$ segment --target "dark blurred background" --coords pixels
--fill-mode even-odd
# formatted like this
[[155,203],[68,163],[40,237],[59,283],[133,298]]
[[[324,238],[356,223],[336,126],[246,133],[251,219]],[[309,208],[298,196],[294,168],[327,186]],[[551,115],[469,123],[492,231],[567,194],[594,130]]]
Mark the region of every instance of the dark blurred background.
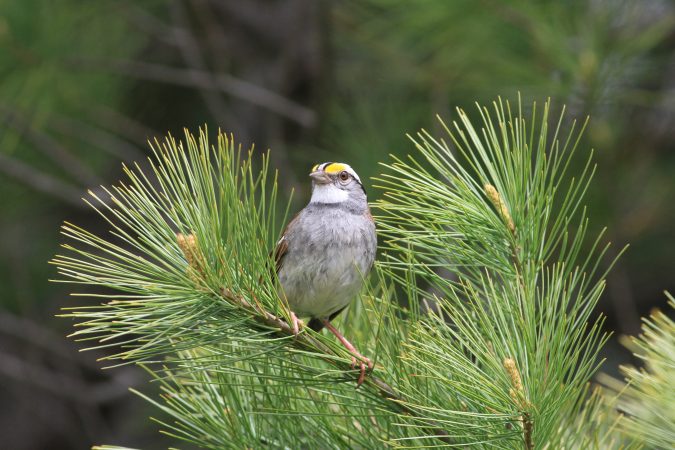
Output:
[[[607,224],[614,251],[629,242],[631,247],[612,273],[600,308],[608,317],[606,327],[617,335],[639,332],[640,316],[665,305],[663,289],[675,290],[673,276],[675,200],[675,3],[671,1],[570,0],[565,2],[477,0],[346,0],[342,1],[274,0],[76,1],[0,0],[0,436],[7,449],[79,449],[102,443],[163,449],[170,441],[156,433],[157,427],[146,419],[157,412],[127,391],[127,386],[146,388],[142,372],[130,367],[102,371],[94,353],[77,353],[78,346],[64,337],[72,330],[70,321],[53,318],[69,301],[71,287],[47,282],[56,275],[47,262],[58,250],[60,225],[65,219],[99,231],[103,225],[80,199],[86,191],[121,179],[121,163],[144,159],[148,153],[147,139],[201,126],[233,132],[237,140],[262,150],[269,148],[285,194],[296,188],[295,203],[298,208],[308,195],[307,168],[322,160],[349,161],[365,181],[380,171],[377,162],[414,151],[405,135],[423,127],[439,133],[435,113],[450,119],[454,106],[473,108],[473,101],[490,102],[499,95],[515,101],[520,91],[525,105],[551,97],[556,111],[566,103],[569,117],[592,116],[580,150],[595,148],[599,169],[587,200],[596,232]],[[604,370],[610,373],[632,358],[613,339],[607,347]]]

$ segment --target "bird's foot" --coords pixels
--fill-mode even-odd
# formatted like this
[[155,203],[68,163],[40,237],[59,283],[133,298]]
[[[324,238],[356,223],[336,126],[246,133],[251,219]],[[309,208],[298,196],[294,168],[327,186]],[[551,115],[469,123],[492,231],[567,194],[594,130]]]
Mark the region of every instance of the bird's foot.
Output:
[[370,359],[362,355],[358,354],[359,358],[358,361],[356,356],[352,356],[352,362],[351,366],[354,370],[358,366],[360,370],[359,377],[357,381],[357,388],[361,386],[365,380],[366,374],[366,366],[370,372],[374,366]]
[[291,324],[290,322],[291,330],[291,331],[294,337],[296,337],[299,335],[301,322],[297,317],[295,313],[291,311],[290,314]]
[[338,339],[343,345],[352,355],[352,362],[351,367],[355,369],[358,365],[360,372],[357,382],[357,388],[361,386],[365,380],[366,372],[366,366],[370,372],[373,370],[374,366],[371,360],[363,355],[327,320],[323,320],[324,324]]

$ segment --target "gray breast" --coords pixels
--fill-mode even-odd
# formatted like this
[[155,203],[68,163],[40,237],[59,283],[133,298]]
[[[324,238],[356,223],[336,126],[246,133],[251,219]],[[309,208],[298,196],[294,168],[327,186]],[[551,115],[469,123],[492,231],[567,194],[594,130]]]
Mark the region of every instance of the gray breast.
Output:
[[285,238],[288,244],[288,248],[279,271],[279,278],[283,293],[286,297],[292,310],[300,316],[324,318],[344,307],[357,295],[374,262],[376,250],[376,237],[375,228],[367,213],[367,209],[357,209],[348,204],[332,205],[310,204],[303,210],[292,228],[288,230]]

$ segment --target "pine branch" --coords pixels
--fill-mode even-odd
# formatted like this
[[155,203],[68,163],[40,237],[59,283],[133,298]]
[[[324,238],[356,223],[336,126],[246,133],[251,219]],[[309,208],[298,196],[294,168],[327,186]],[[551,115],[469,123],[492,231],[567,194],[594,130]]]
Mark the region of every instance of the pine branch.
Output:
[[[265,310],[259,303],[252,303],[242,296],[235,294],[227,288],[221,288],[221,295],[224,299],[252,316],[255,321],[274,330],[283,337],[292,337],[291,345],[302,350],[308,351],[343,370],[354,370],[354,365],[347,366],[342,360],[326,357],[333,356],[338,358],[342,356],[327,346],[310,334],[301,322],[298,335],[293,329],[289,323]],[[365,380],[365,386],[376,390],[381,398],[389,402],[394,410],[404,414],[414,414],[414,412],[405,406],[405,400],[388,384],[383,380],[371,374]],[[204,276],[204,259],[200,252],[194,235],[187,235],[177,234],[177,241],[188,263],[189,267],[199,274]],[[432,433],[448,443],[453,442],[447,438],[447,432],[440,427],[430,428]],[[198,284],[200,280],[195,280]]]
[[[294,331],[286,321],[254,306],[243,297],[235,295],[227,289],[222,289],[222,296],[242,309],[252,314],[256,321],[278,331],[281,335],[293,337],[292,345],[303,350],[309,351],[328,362],[344,370],[352,370],[355,368],[337,359],[324,357],[328,356],[341,357],[309,333],[294,335]],[[391,408],[404,414],[415,415],[414,411],[405,406],[406,400],[393,388],[382,379],[370,373],[364,381],[364,385],[373,389],[384,399],[392,403]],[[429,432],[448,443],[453,442],[447,438],[448,433],[440,427],[432,427]]]
[[[619,410],[622,415],[617,428],[624,434],[638,443],[664,449],[675,447],[675,393],[672,388],[675,377],[675,322],[663,311],[655,311],[643,320],[642,335],[625,339],[625,346],[633,351],[636,356],[644,362],[644,367],[639,369],[631,366],[622,366],[621,370],[625,377],[624,383],[606,376],[602,381],[616,396],[616,401],[607,404],[608,408]],[[670,309],[675,311],[675,298],[666,292]]]
[[[111,239],[93,234],[70,223],[64,224],[63,233],[78,245],[63,245],[72,256],[57,256],[53,262],[68,282],[114,289],[116,293],[92,292],[82,295],[110,299],[101,306],[68,308],[64,316],[79,319],[78,329],[72,336],[84,341],[99,341],[92,348],[118,349],[105,360],[120,360],[120,364],[166,362],[168,357],[176,367],[190,367],[188,373],[221,370],[224,365],[241,377],[237,364],[245,362],[251,366],[270,364],[270,355],[284,356],[295,362],[269,378],[280,385],[300,379],[309,386],[324,384],[327,367],[333,367],[344,381],[355,381],[358,376],[349,353],[333,339],[303,327],[296,337],[289,325],[290,310],[278,298],[274,281],[268,272],[271,262],[267,253],[277,238],[276,184],[267,190],[267,158],[263,160],[260,176],[254,174],[251,156],[242,161],[230,140],[221,134],[218,147],[211,150],[204,131],[198,142],[186,133],[187,149],[170,138],[164,145],[155,144],[152,178],[139,169],[124,168],[130,183],[103,190],[110,198],[102,199],[91,192],[94,202],[89,202],[111,226]],[[355,402],[363,402],[388,413],[389,421],[398,415],[414,414],[393,386],[376,373],[395,372],[378,364],[360,389],[342,393]],[[426,425],[430,434],[444,439],[447,434],[438,424],[431,422]],[[284,405],[274,404],[273,409],[288,411]]]
[[[422,303],[433,305],[433,323],[414,330],[407,345],[409,364],[420,368],[419,374],[432,380],[425,388],[434,393],[423,395],[412,386],[401,387],[402,394],[419,405],[416,415],[451,424],[450,433],[472,426],[472,434],[464,442],[486,447],[496,442],[501,447],[510,447],[519,441],[521,448],[562,447],[569,436],[556,432],[568,416],[580,414],[586,384],[598,367],[597,354],[607,338],[600,331],[601,319],[591,319],[591,313],[604,287],[604,275],[596,270],[608,247],[598,247],[601,235],[591,244],[588,256],[578,258],[586,239],[587,219],[580,203],[594,171],[589,156],[578,175],[571,179],[566,175],[580,138],[573,125],[568,137],[557,136],[563,122],[562,115],[549,136],[549,104],[545,105],[543,117],[537,119],[535,107],[529,124],[522,115],[520,102],[514,115],[509,103],[495,102],[491,111],[478,106],[482,128],[477,128],[464,111],[458,110],[459,122],[445,128],[454,147],[422,130],[413,140],[422,159],[395,160],[388,172],[378,179],[385,192],[378,223],[388,249],[384,265],[385,272]],[[589,425],[579,425],[577,431],[594,435]],[[448,279],[442,272],[449,269],[456,276]],[[451,398],[444,398],[441,392],[450,392]]]
[[[483,127],[477,130],[462,110],[453,131],[446,129],[454,147],[422,131],[415,142],[421,160],[393,161],[379,180],[386,192],[376,219],[386,249],[368,293],[352,306],[345,328],[376,364],[361,389],[353,389],[358,371],[353,369],[351,355],[332,337],[301,327],[297,336],[289,325],[291,313],[278,296],[269,255],[288,209],[277,205],[276,177],[268,177],[269,158],[255,169],[250,152],[245,159],[226,135],[212,149],[204,131],[197,140],[187,133],[185,146],[170,138],[162,145],[156,142],[150,174],[125,167],[129,182],[106,190],[105,200],[93,194],[90,203],[110,225],[110,236],[100,236],[68,223],[63,226],[67,254],[53,259],[66,281],[94,289],[80,295],[106,299],[102,305],[73,307],[64,314],[79,321],[74,337],[96,348],[115,349],[106,359],[121,364],[145,364],[162,386],[164,402],[147,399],[175,420],[161,422],[169,434],[206,448],[276,446],[318,448],[471,446],[475,448],[562,448],[573,442],[598,442],[609,439],[592,422],[569,419],[597,411],[597,402],[585,402],[588,382],[599,366],[598,353],[607,338],[601,331],[602,320],[591,317],[604,285],[604,273],[598,269],[607,247],[586,239],[587,213],[580,205],[594,170],[589,155],[574,179],[566,175],[579,140],[573,124],[568,136],[559,136],[563,118],[548,134],[548,104],[540,121],[534,112],[531,124],[500,101],[491,112],[479,107]],[[159,361],[164,369],[151,368]]]

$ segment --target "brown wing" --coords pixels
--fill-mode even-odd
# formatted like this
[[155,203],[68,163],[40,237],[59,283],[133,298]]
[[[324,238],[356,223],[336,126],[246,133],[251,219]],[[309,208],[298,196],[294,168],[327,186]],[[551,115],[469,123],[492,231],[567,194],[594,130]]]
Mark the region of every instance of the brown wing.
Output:
[[271,257],[273,255],[275,263],[275,271],[278,275],[278,273],[282,265],[283,259],[288,250],[288,243],[286,237],[287,232],[292,225],[296,222],[300,214],[301,213],[297,213],[288,223],[282,232],[282,236],[277,243],[276,247],[273,252],[269,253]]

